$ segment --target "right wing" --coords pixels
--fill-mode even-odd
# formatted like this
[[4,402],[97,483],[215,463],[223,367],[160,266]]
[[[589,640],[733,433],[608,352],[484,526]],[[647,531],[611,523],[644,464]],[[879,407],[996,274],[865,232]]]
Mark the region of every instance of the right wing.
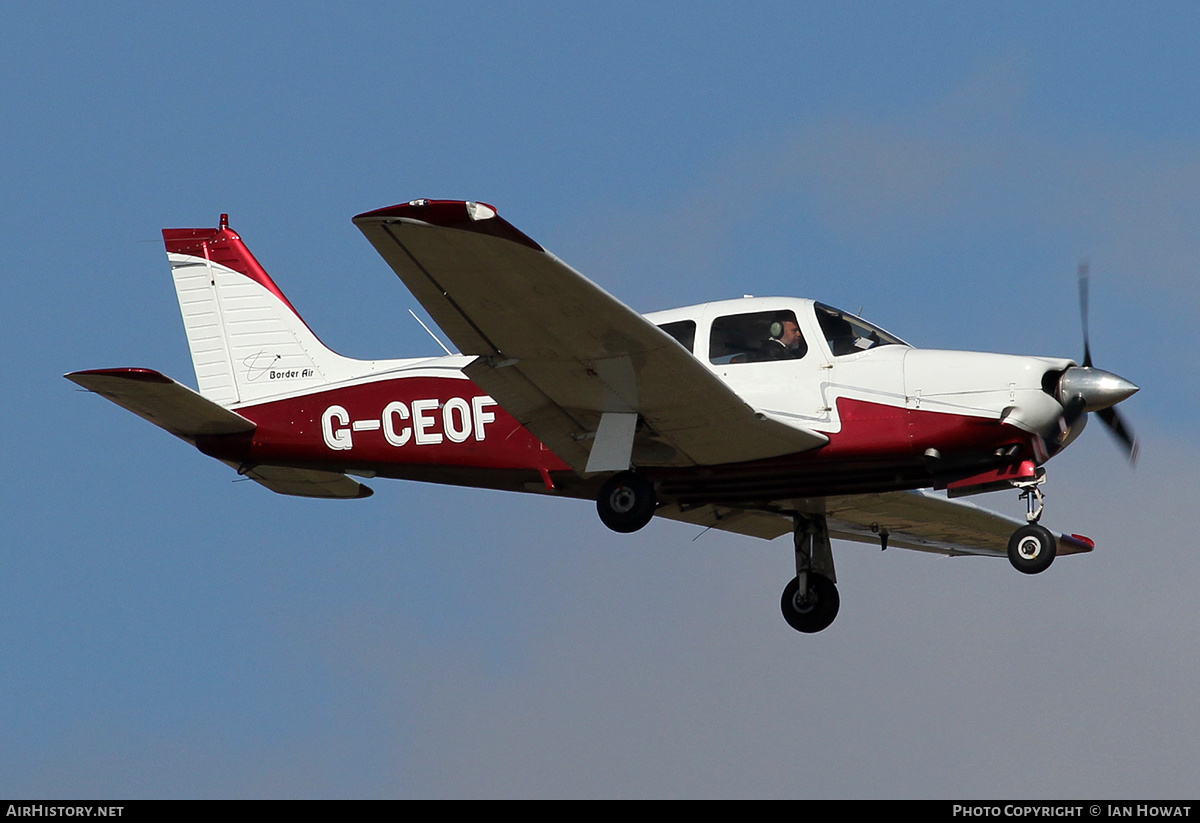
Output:
[[[580,472],[626,468],[630,462],[674,466],[707,465],[764,459],[815,448],[829,442],[825,435],[755,410],[667,334],[539,246],[484,204],[454,201],[415,201],[357,216],[354,221],[423,306],[463,353],[479,356],[464,372],[573,468]],[[592,448],[607,453],[596,465]]]
[[[1027,522],[991,511],[962,500],[953,500],[932,492],[918,490],[875,494],[826,497],[824,503],[832,537],[859,542],[880,544],[882,531],[888,533],[888,546],[952,555],[1007,556],[1008,541],[1013,531]],[[1090,540],[1077,535],[1054,532],[1060,555],[1092,551],[1094,545]]]
[[[1002,515],[961,500],[953,500],[927,491],[903,491],[875,494],[825,497],[815,500],[810,513],[825,513],[831,538],[880,545],[885,532],[888,546],[949,555],[1006,556],[1009,537],[1024,521]],[[711,505],[682,509],[676,503],[659,507],[658,516],[749,536],[772,539],[791,532],[793,527],[791,514],[784,510],[751,510]],[[1093,551],[1094,543],[1082,536],[1055,532],[1059,555]]]

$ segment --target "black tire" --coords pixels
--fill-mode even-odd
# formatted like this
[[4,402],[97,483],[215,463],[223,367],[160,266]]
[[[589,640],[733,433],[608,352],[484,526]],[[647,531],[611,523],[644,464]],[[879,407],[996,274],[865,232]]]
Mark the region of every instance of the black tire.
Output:
[[817,633],[831,625],[837,615],[840,605],[840,598],[835,584],[825,576],[810,572],[807,576],[808,584],[808,600],[803,606],[796,601],[799,590],[798,578],[793,578],[785,588],[781,600],[781,608],[784,618],[791,627],[797,631],[805,633]]
[[1056,556],[1056,540],[1050,531],[1038,524],[1030,524],[1017,529],[1009,539],[1007,551],[1010,562],[1018,571],[1027,574],[1037,574],[1048,568]]
[[617,474],[607,480],[601,488],[597,501],[597,508],[600,519],[611,530],[621,533],[631,533],[640,530],[652,519],[657,506],[656,495],[652,484],[644,477],[633,472],[625,471]]

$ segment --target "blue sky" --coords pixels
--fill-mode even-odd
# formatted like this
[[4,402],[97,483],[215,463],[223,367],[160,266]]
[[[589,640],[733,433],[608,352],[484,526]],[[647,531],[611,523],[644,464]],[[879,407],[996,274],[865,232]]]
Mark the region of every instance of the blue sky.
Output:
[[[5,387],[5,547],[0,585],[0,796],[17,797],[1035,797],[1189,796],[1195,792],[1200,564],[1190,514],[1198,496],[1197,378],[1191,355],[1200,259],[1200,14],[1192,4],[1023,3],[609,4],[474,3],[359,5],[209,3],[189,9],[120,2],[13,6],[0,33],[0,173]],[[848,307],[920,346],[1080,356],[1075,264],[1092,260],[1092,346],[1096,361],[1144,388],[1122,408],[1142,439],[1143,460],[1131,471],[1098,424],[1051,466],[1046,524],[1096,538],[1098,550],[1029,579],[1002,563],[836,545],[843,613],[825,634],[799,638],[778,617],[778,593],[792,573],[790,547],[659,523],[627,538],[606,532],[589,504],[377,480],[371,500],[339,503],[277,497],[59,376],[74,369],[139,365],[195,381],[159,235],[162,226],[212,226],[223,211],[322,339],[351,357],[394,357],[437,351],[407,311],[418,306],[348,220],[355,213],[418,197],[477,198],[639,311],[749,294],[797,294]],[[1015,493],[980,501],[1016,515]]]

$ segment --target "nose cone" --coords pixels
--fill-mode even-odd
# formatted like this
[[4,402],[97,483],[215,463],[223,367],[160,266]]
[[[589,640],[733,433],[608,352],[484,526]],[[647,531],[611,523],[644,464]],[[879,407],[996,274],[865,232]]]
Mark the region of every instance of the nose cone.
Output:
[[1072,367],[1065,371],[1059,381],[1058,396],[1059,401],[1065,404],[1076,396],[1084,400],[1084,411],[1091,412],[1109,408],[1138,392],[1139,387],[1131,382],[1113,373],[1090,367]]

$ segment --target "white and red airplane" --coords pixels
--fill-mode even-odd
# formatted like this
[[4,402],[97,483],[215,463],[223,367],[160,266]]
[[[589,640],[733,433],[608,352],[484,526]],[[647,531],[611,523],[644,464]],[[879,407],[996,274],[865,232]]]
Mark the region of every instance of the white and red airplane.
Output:
[[[617,532],[632,532],[661,517],[766,539],[794,533],[796,576],[784,590],[781,607],[788,624],[802,632],[818,632],[833,622],[839,606],[830,537],[954,555],[1006,556],[1022,573],[1041,573],[1058,554],[1089,552],[1095,544],[1079,534],[1055,534],[1040,525],[1045,462],[1077,437],[1094,410],[1134,457],[1137,443],[1113,407],[1138,389],[1125,379],[1092,367],[1087,341],[1085,272],[1081,270],[1085,360],[918,349],[858,317],[809,299],[744,297],[641,316],[529,239],[482,202],[416,200],[359,215],[353,220],[462,354],[365,362],[340,356],[323,345],[222,216],[218,228],[163,230],[200,392],[150,369],[126,368],[75,372],[65,377],[137,414],[279,494],[355,499],[372,494],[353,477],[386,477],[596,500],[601,521]],[[1029,502],[1025,523],[950,498],[1011,487]]]

